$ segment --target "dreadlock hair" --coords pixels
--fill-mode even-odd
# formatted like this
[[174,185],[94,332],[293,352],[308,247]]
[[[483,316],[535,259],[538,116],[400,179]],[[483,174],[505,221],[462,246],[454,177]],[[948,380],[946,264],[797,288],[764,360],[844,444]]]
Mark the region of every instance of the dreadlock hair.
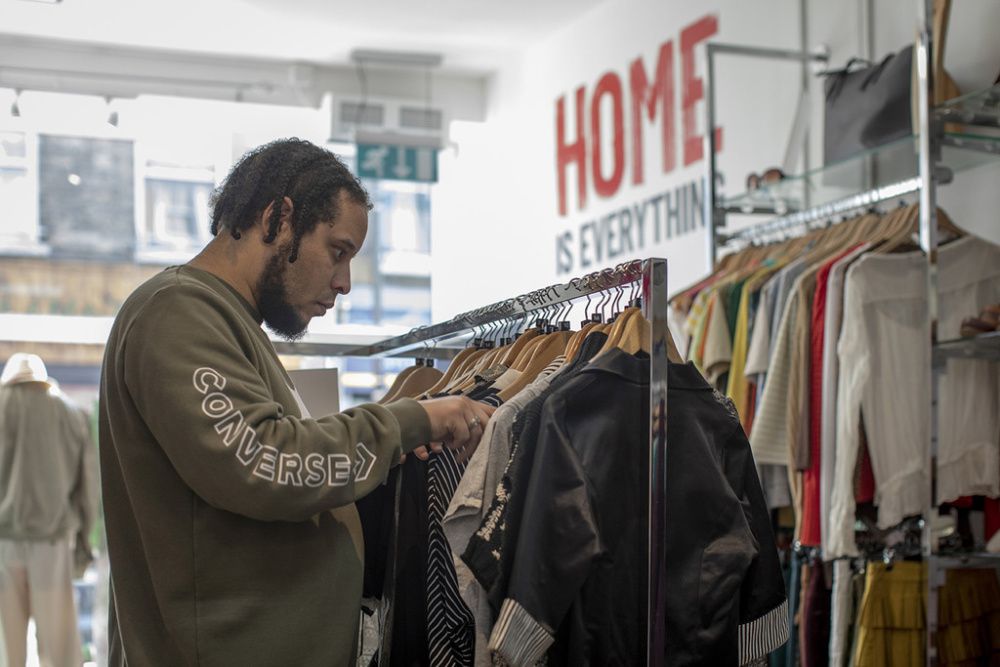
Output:
[[339,213],[339,193],[344,190],[352,202],[366,206],[369,211],[373,206],[366,190],[338,156],[305,140],[290,138],[274,141],[252,150],[242,157],[232,169],[223,183],[213,192],[210,202],[212,213],[211,233],[216,236],[222,227],[227,228],[234,239],[241,239],[241,232],[250,229],[269,204],[274,204],[267,223],[266,244],[276,238],[284,196],[293,202],[291,221],[294,237],[289,263],[296,261],[301,238],[321,221],[334,221]]

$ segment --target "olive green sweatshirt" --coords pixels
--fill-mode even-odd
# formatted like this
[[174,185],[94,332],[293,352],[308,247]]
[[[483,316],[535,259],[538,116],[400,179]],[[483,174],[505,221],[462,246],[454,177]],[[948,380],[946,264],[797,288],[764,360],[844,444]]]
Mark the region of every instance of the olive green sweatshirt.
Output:
[[354,501],[376,488],[402,455],[430,440],[430,422],[423,408],[410,398],[386,406],[367,404],[336,414],[309,419],[253,308],[234,288],[207,272],[186,266],[167,269],[138,288],[121,307],[106,348],[100,394],[99,447],[111,574],[110,665],[293,665],[297,667],[355,664],[363,570],[363,541]]

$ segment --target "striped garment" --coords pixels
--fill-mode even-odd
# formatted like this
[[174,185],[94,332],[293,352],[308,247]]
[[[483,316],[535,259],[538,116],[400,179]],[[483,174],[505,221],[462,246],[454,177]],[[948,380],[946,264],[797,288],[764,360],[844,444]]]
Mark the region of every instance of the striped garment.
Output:
[[[475,638],[475,621],[472,613],[460,595],[452,552],[442,526],[442,520],[468,463],[457,463],[454,450],[447,449],[439,454],[432,455],[428,463],[428,536],[427,611],[428,649],[429,664],[438,667],[469,667],[473,665]],[[495,394],[482,398],[481,402],[498,407],[501,400]]]

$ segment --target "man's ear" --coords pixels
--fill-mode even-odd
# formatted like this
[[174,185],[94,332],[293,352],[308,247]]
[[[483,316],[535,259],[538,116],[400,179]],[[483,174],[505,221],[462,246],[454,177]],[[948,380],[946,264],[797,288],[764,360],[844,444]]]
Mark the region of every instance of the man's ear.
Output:
[[[280,237],[282,234],[291,232],[292,228],[291,222],[291,218],[294,208],[293,202],[289,197],[285,196],[282,200],[281,207],[281,213],[275,238]],[[271,202],[264,210],[260,218],[262,238],[268,238],[270,227],[270,219],[272,215],[275,203]]]

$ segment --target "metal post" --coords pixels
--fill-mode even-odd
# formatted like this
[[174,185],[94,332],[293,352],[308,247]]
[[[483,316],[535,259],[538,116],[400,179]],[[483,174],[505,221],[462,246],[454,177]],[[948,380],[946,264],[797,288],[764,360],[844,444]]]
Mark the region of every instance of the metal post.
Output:
[[649,497],[648,543],[649,547],[647,636],[648,642],[647,665],[658,667],[664,665],[666,585],[665,581],[666,519],[667,419],[668,323],[667,262],[663,259],[650,259],[643,262],[643,307],[651,328],[650,368]]
[[[934,81],[932,72],[934,0],[917,0],[919,35],[916,54],[918,97],[918,146],[920,193],[920,244],[925,254],[927,265],[926,293],[927,297],[926,344],[920,362],[926,370],[929,384],[934,382],[933,354],[932,346],[936,336],[933,324],[937,317],[937,220],[935,163],[939,146],[931,120],[931,111],[933,86],[939,83]],[[933,386],[928,386],[928,405],[922,416],[926,435],[924,468],[926,476],[922,539],[922,552],[927,565],[926,600],[926,665],[937,665],[936,647],[937,613],[936,561],[931,524],[935,506],[933,475],[933,441],[932,434]]]
[[716,237],[717,229],[717,196],[715,175],[717,170],[715,131],[716,121],[715,114],[714,55],[717,45],[713,43],[707,43],[706,48],[705,89],[706,111],[706,124],[704,132],[704,156],[705,172],[704,199],[704,213],[703,218],[707,232],[707,272],[711,273],[715,269],[717,241]]

